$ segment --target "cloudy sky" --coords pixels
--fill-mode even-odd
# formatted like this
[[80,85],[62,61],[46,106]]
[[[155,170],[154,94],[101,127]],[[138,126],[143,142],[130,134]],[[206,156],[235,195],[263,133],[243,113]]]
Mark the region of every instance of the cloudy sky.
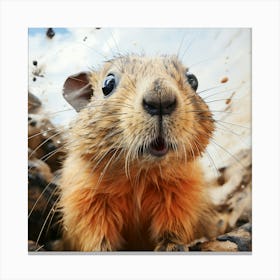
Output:
[[[233,153],[242,146],[240,141],[242,137],[242,145],[248,146],[251,142],[251,132],[245,127],[250,127],[251,109],[251,36],[250,29],[212,29],[158,28],[103,28],[99,29],[93,28],[54,28],[55,36],[51,39],[46,36],[46,28],[30,28],[29,33],[29,91],[41,98],[44,104],[44,109],[55,124],[65,125],[75,117],[75,113],[62,97],[62,86],[68,76],[82,71],[100,67],[104,61],[119,54],[134,53],[143,53],[147,55],[178,54],[183,63],[190,68],[190,71],[196,75],[199,81],[198,91],[205,100],[213,111],[224,111],[224,113],[215,112],[215,118],[224,121],[220,126],[215,139],[224,147]],[[226,104],[226,99],[233,95],[231,104]],[[221,85],[221,81],[224,77],[228,77],[228,82]],[[221,158],[216,148],[211,152]],[[203,91],[217,86],[218,88],[208,91]],[[234,131],[229,136],[225,136],[225,132],[229,135],[229,131]],[[35,67],[33,61],[37,61],[37,65]]]

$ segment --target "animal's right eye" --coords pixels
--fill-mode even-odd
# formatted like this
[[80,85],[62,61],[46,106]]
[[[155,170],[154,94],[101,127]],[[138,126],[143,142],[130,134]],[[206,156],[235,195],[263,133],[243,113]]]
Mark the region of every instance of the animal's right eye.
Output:
[[198,81],[195,75],[189,72],[185,72],[187,73],[185,74],[189,84],[190,84],[193,90],[196,91],[198,87]]
[[102,88],[102,93],[103,91],[104,96],[107,96],[111,94],[115,88],[116,86],[116,79],[114,74],[108,74],[104,80]]

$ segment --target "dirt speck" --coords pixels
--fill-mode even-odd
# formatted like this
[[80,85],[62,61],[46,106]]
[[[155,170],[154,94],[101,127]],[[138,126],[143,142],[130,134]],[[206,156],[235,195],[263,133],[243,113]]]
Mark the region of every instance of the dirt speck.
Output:
[[220,82],[220,83],[224,83],[228,82],[229,78],[227,77],[223,77]]
[[225,104],[227,104],[227,105],[231,103],[232,99],[236,92],[233,92],[230,97],[226,100]]

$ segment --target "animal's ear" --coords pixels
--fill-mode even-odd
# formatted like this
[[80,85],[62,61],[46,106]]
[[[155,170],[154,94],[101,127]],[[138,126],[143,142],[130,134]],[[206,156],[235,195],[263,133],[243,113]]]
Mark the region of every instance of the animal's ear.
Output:
[[67,78],[64,84],[63,91],[63,95],[67,102],[78,112],[82,109],[89,103],[90,99],[93,94],[93,91],[89,82],[89,72],[81,72],[79,73],[71,76]]

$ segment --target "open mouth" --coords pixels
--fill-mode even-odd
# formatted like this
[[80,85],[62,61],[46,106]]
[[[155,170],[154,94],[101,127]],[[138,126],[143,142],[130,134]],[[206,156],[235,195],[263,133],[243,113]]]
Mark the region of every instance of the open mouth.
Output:
[[149,148],[149,152],[153,155],[159,157],[166,155],[168,151],[168,146],[166,142],[163,137],[160,136],[158,137],[150,143]]

